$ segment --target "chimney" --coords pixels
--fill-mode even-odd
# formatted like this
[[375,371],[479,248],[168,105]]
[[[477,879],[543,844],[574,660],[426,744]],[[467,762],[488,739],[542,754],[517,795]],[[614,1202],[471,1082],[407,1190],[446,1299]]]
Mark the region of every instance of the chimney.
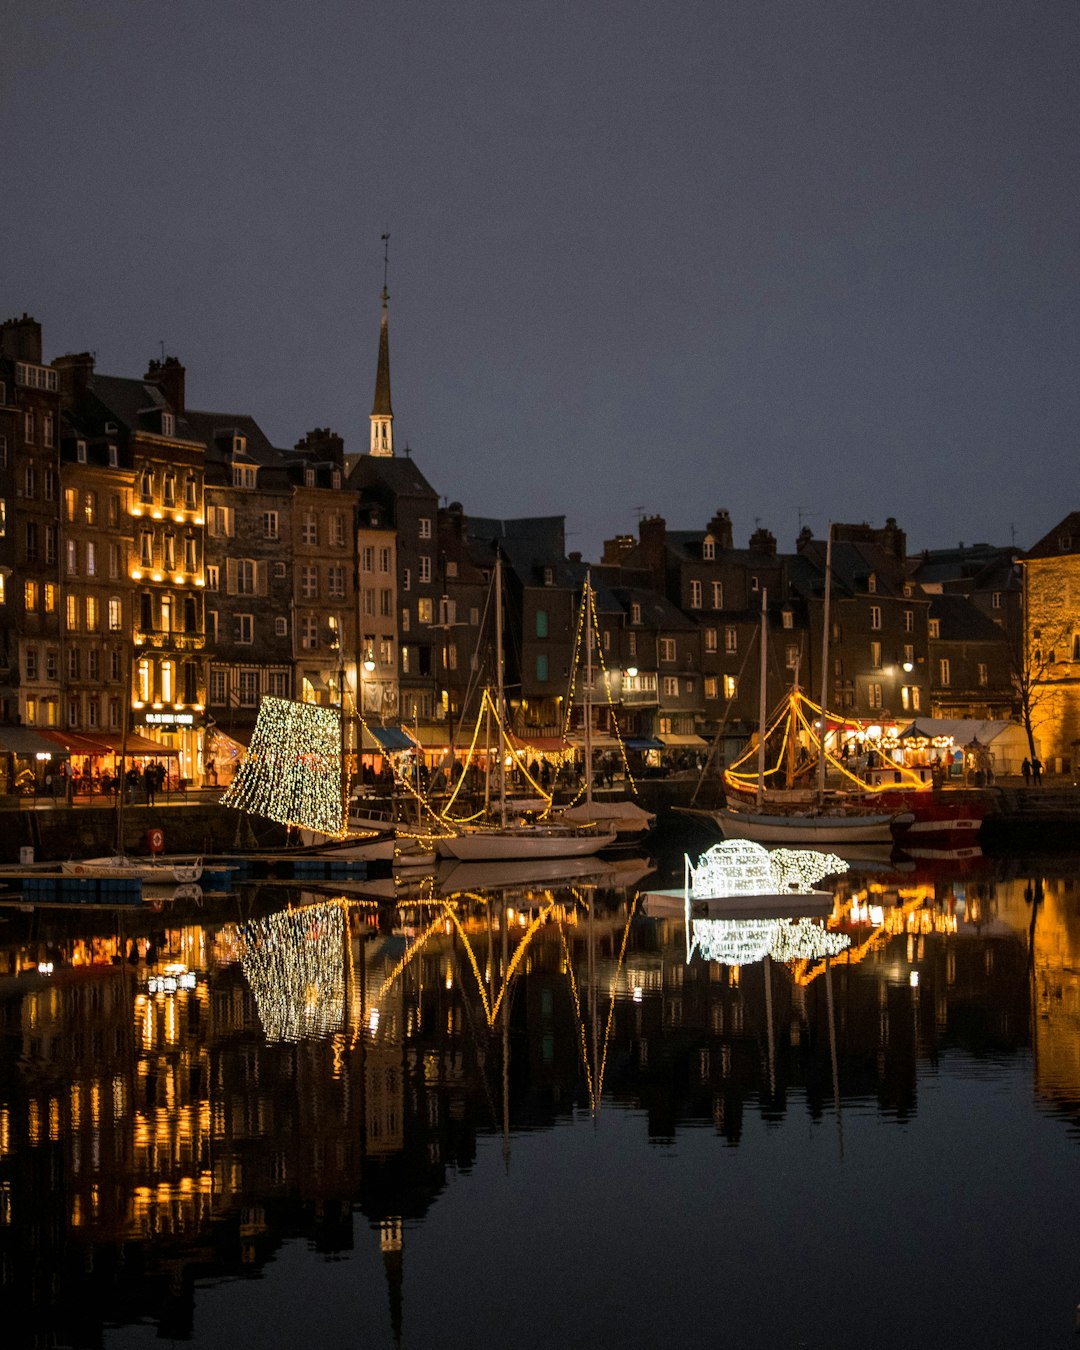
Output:
[[0,354],[11,359],[41,364],[42,356],[42,335],[41,324],[25,313],[19,318],[12,318],[0,325]]
[[729,512],[721,507],[716,513],[707,526],[707,532],[715,539],[718,550],[731,550],[733,546],[732,527]]
[[330,429],[317,427],[307,433],[294,447],[297,451],[317,462],[330,462],[340,467],[344,467],[344,439]]
[[61,401],[66,407],[76,403],[86,391],[94,372],[95,360],[91,353],[84,352],[75,354],[69,353],[55,359],[51,364],[58,373],[58,381]]
[[900,561],[904,560],[906,556],[906,532],[898,528],[895,517],[888,517],[882,535],[882,547]]
[[774,556],[776,552],[776,540],[772,533],[763,527],[755,531],[750,538],[748,546],[751,550],[758,551]]
[[163,361],[151,360],[144,378],[145,382],[157,387],[174,413],[181,415],[185,412],[185,368],[175,356],[166,356]]

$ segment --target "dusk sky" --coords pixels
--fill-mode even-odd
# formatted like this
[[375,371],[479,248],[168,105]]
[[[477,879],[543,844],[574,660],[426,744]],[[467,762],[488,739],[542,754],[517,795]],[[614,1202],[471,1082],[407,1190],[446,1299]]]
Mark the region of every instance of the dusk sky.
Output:
[[0,120],[5,132],[0,319],[28,311],[44,324],[45,358],[92,348],[103,373],[138,376],[163,348],[186,364],[191,407],[253,414],[276,444],[289,447],[314,426],[332,426],[354,451],[366,449],[376,364],[384,230],[390,230],[391,357],[396,448],[408,446],[436,491],[479,515],[566,514],[569,547],[596,558],[604,537],[634,530],[640,512],[663,514],[672,528],[702,528],[718,506],[730,509],[738,544],[761,522],[790,550],[801,522],[900,520],[913,550],[983,540],[1028,547],[1080,502],[1076,430],[1080,427],[1080,7],[1075,0],[911,0],[891,5],[843,0],[486,2],[157,0],[6,0],[0,7]]

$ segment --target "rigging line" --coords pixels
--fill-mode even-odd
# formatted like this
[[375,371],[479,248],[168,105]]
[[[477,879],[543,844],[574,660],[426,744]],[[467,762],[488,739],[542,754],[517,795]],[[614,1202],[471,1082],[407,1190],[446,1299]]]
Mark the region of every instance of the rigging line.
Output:
[[723,738],[723,731],[727,724],[732,707],[737,697],[749,659],[755,649],[755,645],[759,640],[759,631],[755,627],[746,648],[736,679],[734,689],[725,706],[720,720],[719,729],[700,772],[690,805],[695,803],[704,781],[714,760],[721,753]]

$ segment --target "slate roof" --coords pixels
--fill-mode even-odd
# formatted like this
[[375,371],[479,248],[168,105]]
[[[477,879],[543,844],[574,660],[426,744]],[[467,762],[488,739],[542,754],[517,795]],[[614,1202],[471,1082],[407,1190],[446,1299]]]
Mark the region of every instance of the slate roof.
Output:
[[629,617],[632,603],[641,605],[641,627],[668,630],[696,631],[699,625],[660,593],[651,589],[615,586],[610,590]]
[[929,617],[939,621],[940,640],[949,641],[973,641],[1002,643],[1006,640],[1004,631],[963,595],[941,594],[931,597]]
[[365,454],[359,457],[349,477],[349,486],[361,488],[376,484],[385,488],[397,496],[439,496],[410,456],[376,456]]
[[[101,375],[94,372],[87,390],[112,417],[105,419],[120,422],[131,431],[158,431],[149,422],[148,413],[157,418],[161,410],[172,410],[158,387],[138,379]],[[184,414],[174,413],[175,417],[175,438],[201,444],[203,440]]]
[[490,518],[469,515],[465,520],[470,539],[479,545],[497,544],[521,579],[525,581],[532,579],[535,568],[554,565],[565,561],[565,516],[532,517],[508,519]]
[[[884,596],[902,596],[904,584],[908,579],[901,561],[875,543],[834,540],[831,553],[831,568],[833,596],[867,594],[869,577],[874,574],[877,593]],[[823,595],[826,552],[825,541],[813,540],[789,560],[789,577],[792,588],[805,597],[819,598]]]

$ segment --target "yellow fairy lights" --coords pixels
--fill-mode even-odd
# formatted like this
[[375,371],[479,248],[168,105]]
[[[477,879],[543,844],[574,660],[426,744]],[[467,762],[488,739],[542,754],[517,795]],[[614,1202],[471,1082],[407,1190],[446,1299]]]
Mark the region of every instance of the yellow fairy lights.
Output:
[[[578,613],[563,733],[564,739],[568,738],[577,691],[577,676],[584,659],[586,632],[590,635],[593,650],[596,654],[609,711],[609,720],[618,744],[626,782],[633,793],[637,794],[637,786],[630,768],[626,749],[618,722],[611,688],[612,683],[603,653],[604,649],[595,606],[595,593],[587,577]],[[583,794],[584,786],[570,804],[575,805]],[[587,704],[584,710],[587,716],[590,710]],[[587,772],[591,772],[591,766],[587,766]]]
[[342,952],[345,929],[344,907],[334,902],[277,913],[244,925],[241,966],[253,992],[267,1041],[296,1041],[324,1037],[342,1027],[345,1002],[345,984]]
[[222,804],[286,824],[334,835],[343,834],[341,775],[341,723],[338,709],[264,696],[249,749],[221,800]]
[[[776,714],[767,723],[764,735],[767,749],[775,740],[776,732],[782,731],[779,746],[770,755],[764,773],[771,775],[782,772],[791,738],[800,733],[814,755],[821,756],[823,738],[819,728],[829,719],[841,726],[843,720],[826,712],[798,690],[793,690],[785,698]],[[878,754],[882,767],[888,770],[889,782],[870,783],[851,770],[845,761],[824,747],[824,755],[829,769],[863,793],[874,794],[894,790],[898,787],[926,791],[930,787],[915,772],[890,757],[883,739],[862,732],[860,739],[865,748]],[[757,784],[756,764],[758,740],[754,737],[747,749],[724,773],[725,782],[734,789],[745,791]],[[802,765],[802,773],[809,773],[818,760],[811,758]],[[753,769],[742,767],[752,764]]]

